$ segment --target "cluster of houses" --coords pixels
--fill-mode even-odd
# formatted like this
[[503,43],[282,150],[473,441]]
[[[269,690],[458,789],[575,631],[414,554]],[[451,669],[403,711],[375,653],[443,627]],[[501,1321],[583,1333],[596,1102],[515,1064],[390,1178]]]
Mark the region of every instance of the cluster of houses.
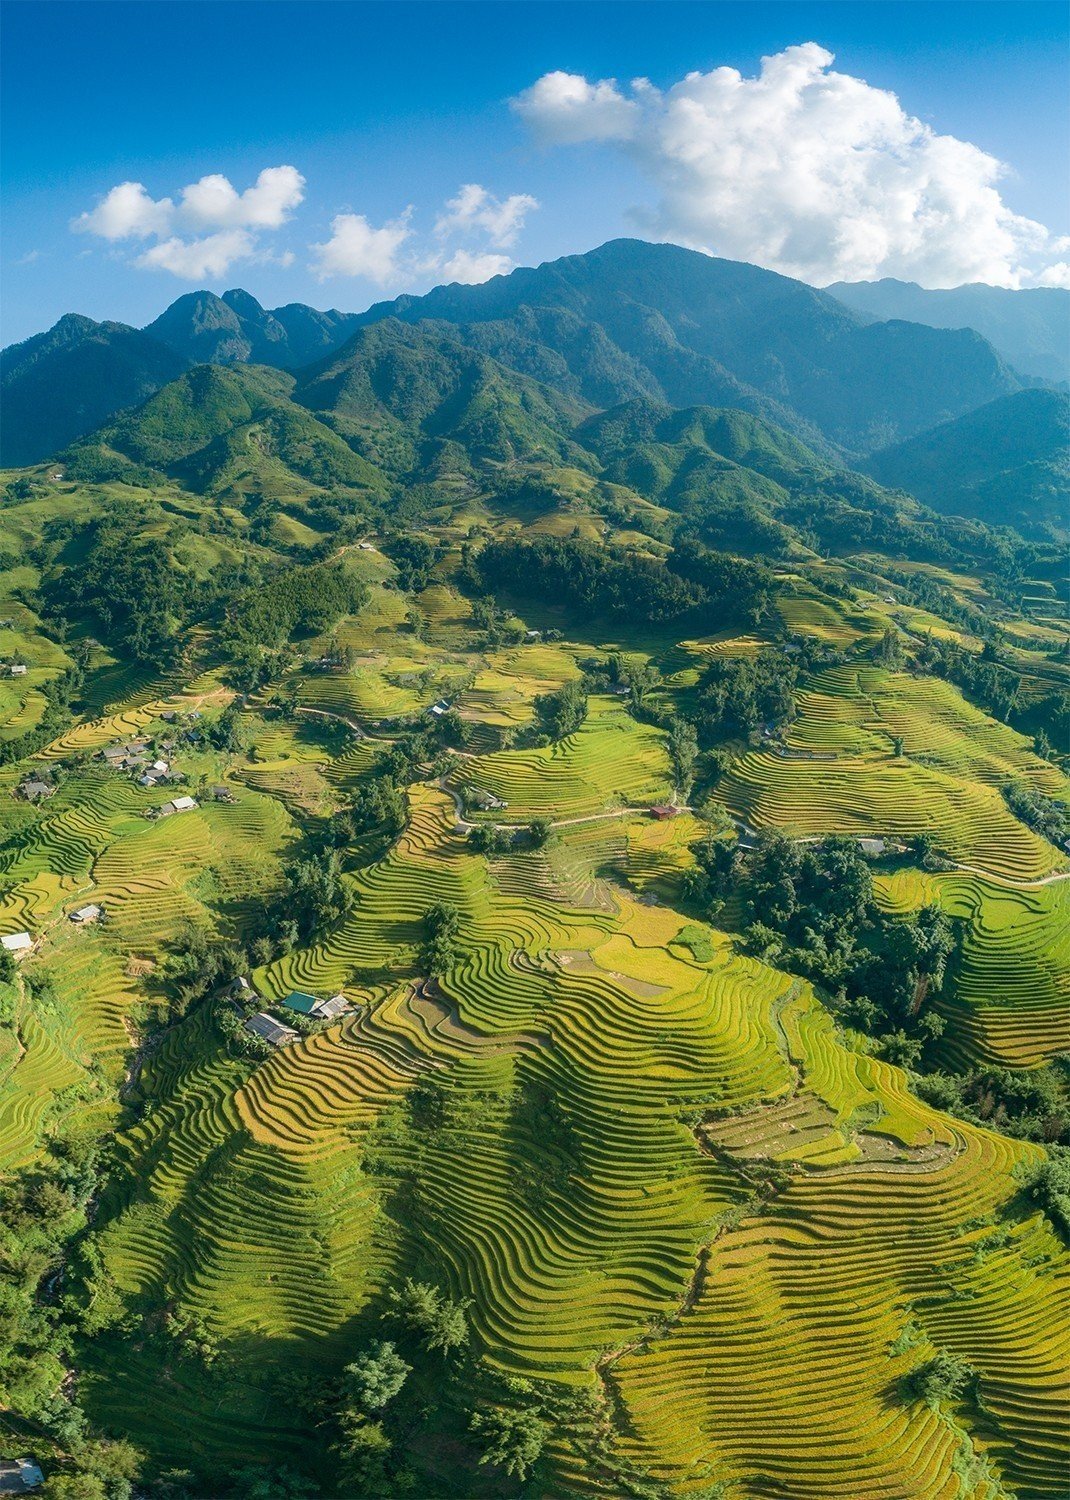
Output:
[[[108,745],[99,752],[99,756],[110,768],[133,773],[138,784],[147,789],[154,789],[160,786],[180,784],[187,780],[186,775],[154,750],[150,741],[143,738]],[[165,818],[174,814],[194,809],[200,804],[190,795],[179,795],[159,807],[148,809],[146,815],[152,818]],[[216,800],[233,800],[226,788],[215,788],[212,793]],[[174,740],[162,740],[157,750],[168,753],[175,749]]]
[[[110,768],[135,773],[138,784],[148,789],[162,784],[179,783],[186,780],[186,776],[155,750],[148,739],[138,739],[106,746],[99,755]],[[169,754],[175,748],[174,741],[164,739],[158,750]]]
[[[327,998],[294,990],[280,1001],[280,1007],[315,1021],[334,1021],[356,1009],[341,991]],[[246,1031],[275,1047],[285,1046],[299,1039],[299,1032],[265,1010],[249,1016],[243,1023]],[[231,997],[240,1004],[250,1004],[262,1000],[248,980],[243,977],[236,980],[230,990]]]

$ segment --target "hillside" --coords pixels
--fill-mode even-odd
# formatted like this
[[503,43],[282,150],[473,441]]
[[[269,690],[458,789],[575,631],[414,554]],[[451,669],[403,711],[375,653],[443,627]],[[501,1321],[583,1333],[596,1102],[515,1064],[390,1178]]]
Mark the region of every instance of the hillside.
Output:
[[105,421],[114,411],[138,404],[181,372],[186,359],[147,334],[119,323],[100,323],[72,314],[61,319],[51,330],[2,351],[0,362],[0,460],[6,467],[40,462]]
[[1070,290],[1062,288],[1033,288],[1017,290],[979,284],[943,289],[923,288],[915,284],[887,278],[874,282],[830,284],[825,290],[853,311],[881,320],[903,320],[942,329],[974,329],[990,342],[1008,364],[1023,374],[1055,381],[1070,380]]
[[873,456],[867,467],[882,484],[903,487],[940,512],[975,517],[989,523],[1013,525],[1026,535],[1066,532],[1070,504],[1070,397],[1046,390],[1028,390],[1006,397]]
[[681,529],[728,551],[788,558],[817,545],[839,551],[867,533],[882,546],[899,544],[930,558],[974,557],[989,544],[947,526],[904,496],[894,497],[868,477],[834,464],[790,432],[735,408],[694,407],[678,410],[645,398],[592,414],[586,403],[512,370],[472,348],[453,325],[426,321],[411,325],[387,318],[360,331],[341,352],[295,375],[253,365],[197,366],[148,400],[66,450],[61,460],[71,480],[149,485],[166,477],[202,495],[243,503],[258,496],[274,503],[302,503],[310,487],[347,508],[399,506],[413,520],[444,504],[464,507],[487,490],[502,504],[564,509],[581,496],[611,517],[631,516],[664,539]]
[[[0,970],[0,1165],[8,1190],[9,1319],[0,1342],[4,1400],[58,1443],[76,1422],[106,1435],[152,1498],[416,1494],[448,1500],[619,1500],[620,1495],[833,1496],[954,1494],[967,1462],[989,1490],[1053,1500],[1063,1491],[1059,1338],[1067,1310],[1056,1144],[1067,1139],[1065,774],[1050,749],[1066,727],[1059,554],[921,516],[748,412],[636,400],[596,412],[471,351],[448,328],[379,323],[306,379],[260,366],[197,366],[73,451],[61,482],[38,470],[3,477],[0,659],[28,665],[0,690],[0,932],[33,944]],[[738,523],[726,554],[698,539],[727,495],[729,516],[780,517],[789,558],[762,565]],[[149,476],[138,485],[76,475],[93,454]],[[832,516],[840,517],[834,553],[803,536]],[[59,1264],[63,1301],[39,1300]]]

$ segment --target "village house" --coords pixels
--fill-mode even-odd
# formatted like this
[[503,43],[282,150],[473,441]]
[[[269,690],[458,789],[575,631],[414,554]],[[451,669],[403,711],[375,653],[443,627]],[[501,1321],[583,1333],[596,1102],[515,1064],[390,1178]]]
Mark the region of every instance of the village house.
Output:
[[464,796],[467,804],[481,811],[502,810],[508,808],[508,803],[504,800],[497,797],[484,789],[470,785],[464,787]]
[[14,663],[9,666],[8,670],[10,677],[16,677],[26,675],[28,670],[27,665],[22,663]]
[[173,814],[196,809],[199,803],[191,796],[180,796],[163,805],[160,811],[162,816],[167,816]]
[[0,945],[7,951],[17,956],[23,956],[33,950],[34,943],[30,933],[26,931],[22,931],[0,937]]
[[224,785],[211,787],[211,795],[214,801],[224,803],[234,803],[235,799],[230,788]]
[[30,802],[36,803],[47,799],[54,795],[56,788],[52,784],[39,779],[33,778],[22,783],[17,790],[17,795]]
[[146,764],[149,745],[147,740],[141,739],[123,743],[118,743],[107,746],[100,752],[101,756],[110,767],[120,769],[131,769]]
[[249,1018],[245,1023],[245,1029],[273,1046],[281,1046],[289,1044],[299,1039],[299,1035],[296,1031],[280,1022],[265,1012],[261,1012]]
[[668,804],[659,804],[650,808],[651,816],[657,820],[668,820],[674,818],[679,815],[680,809],[674,805]]
[[103,918],[104,914],[103,908],[95,904],[89,904],[71,912],[69,920],[77,924],[90,923],[95,922]]
[[886,841],[880,838],[859,838],[859,844],[860,850],[865,856],[875,858],[879,857],[885,853],[887,848]]

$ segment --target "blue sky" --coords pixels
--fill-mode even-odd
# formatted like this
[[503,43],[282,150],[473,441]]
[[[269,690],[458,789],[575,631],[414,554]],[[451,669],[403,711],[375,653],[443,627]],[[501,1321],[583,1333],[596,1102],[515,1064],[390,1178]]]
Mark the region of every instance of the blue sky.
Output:
[[[1070,258],[1066,136],[1066,8],[1060,3],[849,4],[559,3],[309,3],[135,3],[11,0],[3,8],[3,343],[27,337],[71,310],[143,324],[185,290],[243,285],[269,306],[292,300],[356,310],[381,297],[587,249],[620,233],[677,240],[822,282],[894,273],[940,285],[968,279],[1055,285]],[[112,200],[112,215],[93,211],[121,183],[143,184],[138,202]],[[741,74],[684,84],[685,75],[726,68]],[[294,168],[242,199],[265,169]],[[759,82],[762,57],[780,59]],[[994,181],[990,157],[1010,169]]]

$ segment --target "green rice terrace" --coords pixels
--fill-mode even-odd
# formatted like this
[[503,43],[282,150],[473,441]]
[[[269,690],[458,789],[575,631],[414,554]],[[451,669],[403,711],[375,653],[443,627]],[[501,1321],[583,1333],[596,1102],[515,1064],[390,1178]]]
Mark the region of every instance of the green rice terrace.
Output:
[[127,416],[60,470],[8,471],[0,511],[0,1162],[3,1179],[3,1423],[57,1472],[118,1465],[148,1497],[416,1496],[669,1500],[1037,1500],[1064,1496],[1070,1273],[1070,820],[1065,762],[1069,632],[1051,549],[975,528],[938,545],[906,497],[900,548],[845,523],[817,538],[780,499],[778,543],[739,559],[671,509],[667,490],[523,450],[466,469],[445,442],[401,514],[371,467],[315,479],[237,426],[196,458],[137,448]]

